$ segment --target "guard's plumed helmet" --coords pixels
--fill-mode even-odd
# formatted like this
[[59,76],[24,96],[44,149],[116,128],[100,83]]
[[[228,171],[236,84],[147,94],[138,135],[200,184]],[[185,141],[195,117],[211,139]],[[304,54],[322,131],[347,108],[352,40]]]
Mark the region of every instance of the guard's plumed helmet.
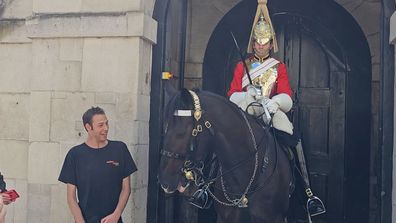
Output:
[[254,27],[253,34],[252,38],[258,43],[262,45],[267,43],[268,42],[273,39],[273,35],[274,35],[270,25],[268,22],[266,22],[263,15],[261,15],[259,20]]
[[273,40],[273,48],[274,52],[278,52],[278,48],[275,34],[269,14],[267,6],[267,0],[258,0],[258,5],[252,28],[247,52],[250,53],[253,53],[252,44],[254,40],[260,44],[264,44],[270,41],[271,40]]

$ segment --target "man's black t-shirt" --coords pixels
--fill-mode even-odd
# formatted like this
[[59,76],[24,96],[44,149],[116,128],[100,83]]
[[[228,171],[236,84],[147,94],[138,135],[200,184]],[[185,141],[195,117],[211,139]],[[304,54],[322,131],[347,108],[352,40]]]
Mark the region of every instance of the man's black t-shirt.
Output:
[[[112,141],[108,140],[108,144],[104,148],[95,149],[90,147],[84,143],[74,147],[69,151],[66,157],[59,177],[59,181],[75,185],[77,190],[79,205],[86,223],[98,223],[104,217],[112,213],[115,209],[118,203],[119,197],[122,187],[122,180],[137,170],[137,168],[125,143],[118,141]],[[119,223],[123,223],[120,217]]]

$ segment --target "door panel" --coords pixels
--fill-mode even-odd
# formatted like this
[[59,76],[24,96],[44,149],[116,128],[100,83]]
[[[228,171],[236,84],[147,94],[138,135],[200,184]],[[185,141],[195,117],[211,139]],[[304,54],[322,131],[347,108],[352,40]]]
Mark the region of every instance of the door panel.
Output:
[[[345,85],[346,70],[334,72],[335,68],[346,67],[340,58],[335,57],[327,47],[325,42],[312,33],[319,33],[326,36],[326,30],[310,30],[315,27],[307,27],[307,23],[302,17],[287,15],[282,15],[274,18],[281,49],[278,56],[284,60],[288,68],[289,77],[297,105],[294,114],[294,127],[300,131],[309,169],[309,175],[314,193],[324,201],[327,209],[327,214],[315,217],[316,222],[342,222],[344,162],[344,152],[345,118],[344,114],[345,108],[345,98],[343,93]],[[304,216],[302,212],[300,216]]]
[[300,59],[301,63],[300,70],[301,68],[300,83],[300,87],[309,88],[329,88],[329,62],[330,62],[324,50],[318,42],[308,35],[301,35],[301,54]]

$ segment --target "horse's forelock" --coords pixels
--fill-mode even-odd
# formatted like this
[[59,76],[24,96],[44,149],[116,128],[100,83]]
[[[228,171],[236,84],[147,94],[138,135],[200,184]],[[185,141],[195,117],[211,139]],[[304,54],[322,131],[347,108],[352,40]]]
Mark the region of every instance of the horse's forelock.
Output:
[[166,107],[165,116],[166,119],[170,119],[173,115],[176,110],[189,110],[193,108],[193,101],[191,96],[188,90],[184,88],[171,98]]
[[193,100],[191,95],[187,89],[183,88],[180,93],[181,97],[180,98],[180,102],[179,106],[181,106],[177,109],[185,109],[190,108],[193,103]]

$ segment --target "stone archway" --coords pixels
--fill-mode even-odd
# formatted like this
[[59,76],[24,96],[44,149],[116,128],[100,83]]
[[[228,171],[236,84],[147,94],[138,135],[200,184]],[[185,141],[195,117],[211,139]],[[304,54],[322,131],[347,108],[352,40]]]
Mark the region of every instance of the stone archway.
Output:
[[[388,40],[389,30],[379,30],[378,17],[384,24],[380,27],[386,27],[389,29],[389,23],[386,23],[393,11],[395,2],[393,0],[373,1],[351,1],[335,0],[353,16],[362,28],[369,43],[370,50],[372,54],[373,96],[372,136],[372,156],[377,156],[379,159],[371,159],[382,167],[371,171],[378,173],[378,187],[387,194],[391,194],[393,184],[386,180],[392,176],[392,161],[387,158],[392,156],[393,127],[388,124],[393,124],[393,104],[380,104],[380,95],[389,101],[393,99],[393,86],[389,85],[393,83],[394,67],[394,59],[393,49],[386,44]],[[191,78],[200,82],[204,53],[211,34],[223,16],[240,1],[236,0],[229,1],[227,0],[208,0],[196,1],[189,1],[189,25],[188,44],[186,59],[186,79]],[[391,219],[392,207],[392,201],[391,196],[378,196],[372,199],[373,207],[378,206],[378,216],[381,212],[381,219]],[[151,11],[150,6],[154,5],[154,1],[147,3],[144,1],[145,12]],[[155,1],[155,8],[166,5],[166,1]],[[157,20],[158,12],[153,11],[154,16],[158,22],[158,28],[161,28],[163,20]],[[380,52],[379,41],[380,35],[386,52]],[[386,15],[380,16],[381,3],[383,5]],[[365,18],[367,9],[369,7],[370,22]],[[153,78],[159,70],[156,73],[153,67]],[[384,129],[378,134],[378,128]],[[378,192],[375,190],[371,190],[373,194]],[[201,31],[197,37],[197,30]],[[392,64],[392,66],[385,66],[385,64]],[[154,51],[154,64],[156,56]],[[378,150],[380,146],[385,149]],[[380,60],[380,55],[383,55],[382,60]],[[157,90],[152,86],[152,90]],[[244,0],[247,1],[256,1],[254,0]],[[164,7],[161,11],[165,11]],[[201,24],[205,24],[204,28]],[[158,33],[160,38],[160,30]]]
[[[368,222],[369,198],[369,167],[365,164],[370,163],[370,126],[371,86],[371,62],[369,46],[363,32],[351,16],[342,8],[333,2],[323,1],[319,4],[310,0],[298,2],[283,0],[269,4],[277,30],[280,51],[278,58],[284,61],[288,67],[292,86],[299,101],[295,126],[300,128],[303,132],[303,141],[305,141],[308,161],[311,165],[311,179],[314,186],[322,198],[328,203],[328,215],[319,219],[324,222],[341,222],[345,221]],[[256,5],[254,1],[246,1],[239,4],[226,14],[216,27],[209,41],[205,55],[203,69],[203,88],[224,96],[232,77],[232,72],[236,62],[240,60],[229,33],[231,29],[239,41],[242,48],[246,48],[250,32],[252,17],[242,17],[241,15],[253,15]],[[308,6],[316,5],[315,10],[307,10]],[[360,162],[354,160],[357,155]],[[363,122],[358,120],[368,120]]]

